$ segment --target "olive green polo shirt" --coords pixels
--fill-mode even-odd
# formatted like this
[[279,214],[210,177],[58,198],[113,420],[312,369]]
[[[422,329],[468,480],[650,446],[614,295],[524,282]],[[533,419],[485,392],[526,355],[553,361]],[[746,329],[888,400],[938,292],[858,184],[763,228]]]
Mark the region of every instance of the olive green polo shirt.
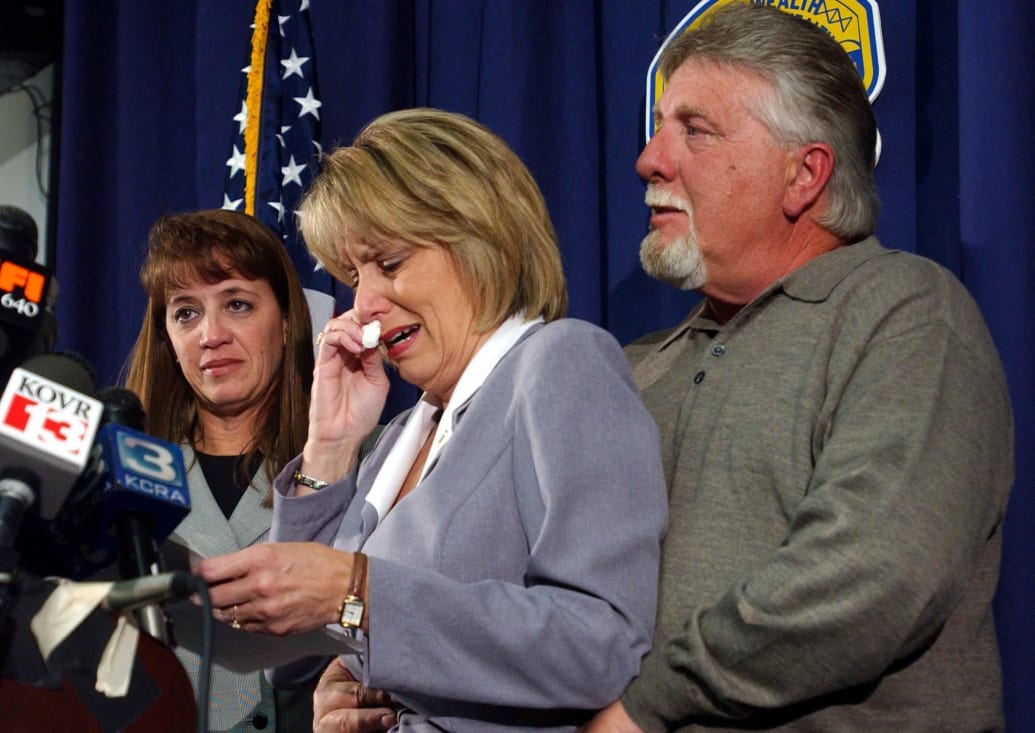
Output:
[[659,425],[670,500],[669,525],[662,556],[658,623],[651,652],[621,702],[646,731],[693,730],[708,717],[717,730],[739,718],[765,730],[994,730],[1002,727],[1001,676],[991,611],[1000,554],[1000,527],[1013,472],[1013,432],[1006,383],[996,350],[974,300],[952,274],[926,258],[884,249],[874,238],[822,255],[776,283],[721,328],[709,316],[705,301],[677,328],[649,336],[626,348],[645,402]]

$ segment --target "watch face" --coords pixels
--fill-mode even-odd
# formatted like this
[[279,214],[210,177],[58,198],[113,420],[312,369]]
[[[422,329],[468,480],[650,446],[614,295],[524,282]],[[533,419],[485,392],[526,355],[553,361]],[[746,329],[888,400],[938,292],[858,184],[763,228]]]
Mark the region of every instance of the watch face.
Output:
[[340,623],[343,627],[350,628],[354,628],[360,625],[362,618],[364,609],[364,605],[362,601],[358,599],[347,599],[343,605],[340,617]]

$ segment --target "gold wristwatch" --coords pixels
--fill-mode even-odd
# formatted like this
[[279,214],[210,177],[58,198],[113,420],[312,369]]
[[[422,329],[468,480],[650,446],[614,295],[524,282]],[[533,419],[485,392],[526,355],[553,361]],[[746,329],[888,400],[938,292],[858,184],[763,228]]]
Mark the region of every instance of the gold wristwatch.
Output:
[[342,627],[352,630],[360,628],[362,622],[365,609],[363,594],[367,569],[367,556],[362,553],[353,553],[353,566],[351,580],[347,594],[339,606],[339,622]]

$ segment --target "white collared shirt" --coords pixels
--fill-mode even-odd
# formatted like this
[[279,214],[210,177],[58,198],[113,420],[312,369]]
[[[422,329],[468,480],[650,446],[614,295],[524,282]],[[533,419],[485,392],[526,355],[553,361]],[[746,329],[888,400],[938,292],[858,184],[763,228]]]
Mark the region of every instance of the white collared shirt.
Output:
[[438,408],[428,401],[427,392],[421,396],[400,435],[392,447],[376,477],[366,500],[376,509],[379,523],[393,506],[403,483],[416,457],[431,431],[435,427],[435,436],[418,482],[423,480],[454,431],[455,411],[475,394],[498,363],[530,327],[544,320],[540,317],[528,321],[522,316],[514,316],[502,323],[478,350],[465,368],[436,427],[433,418]]

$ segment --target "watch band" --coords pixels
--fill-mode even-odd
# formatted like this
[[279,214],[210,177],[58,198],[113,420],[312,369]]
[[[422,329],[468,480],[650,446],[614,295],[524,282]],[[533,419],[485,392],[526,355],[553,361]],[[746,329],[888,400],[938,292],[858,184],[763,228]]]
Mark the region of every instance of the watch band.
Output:
[[339,624],[346,629],[355,629],[361,626],[365,609],[365,604],[363,597],[368,566],[368,557],[362,553],[353,553],[353,559],[352,572],[347,593],[339,607]]
[[303,473],[299,470],[295,470],[293,474],[293,482],[306,486],[315,490],[319,490],[324,488],[330,484]]

